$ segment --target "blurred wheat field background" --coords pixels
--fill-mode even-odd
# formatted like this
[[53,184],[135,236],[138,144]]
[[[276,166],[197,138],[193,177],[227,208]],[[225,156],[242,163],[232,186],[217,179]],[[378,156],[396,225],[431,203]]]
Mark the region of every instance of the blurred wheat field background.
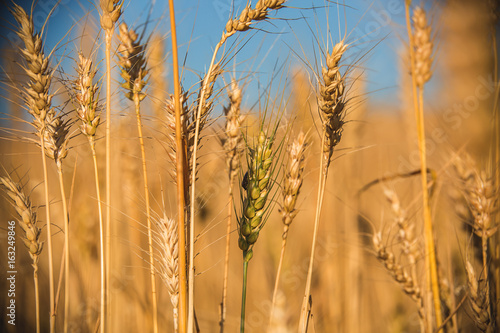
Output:
[[73,1],[2,2],[1,112],[0,125],[0,239],[1,332],[416,332],[497,332],[500,318],[500,240],[499,221],[500,137],[498,63],[498,2],[463,0],[431,1],[359,0],[348,2],[281,0],[175,1],[140,2],[123,0]]

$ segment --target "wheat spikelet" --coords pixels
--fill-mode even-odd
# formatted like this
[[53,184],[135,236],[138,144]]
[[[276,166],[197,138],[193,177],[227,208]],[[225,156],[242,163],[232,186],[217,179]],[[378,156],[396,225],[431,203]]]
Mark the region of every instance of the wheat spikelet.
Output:
[[433,59],[432,57],[433,43],[431,37],[431,28],[428,24],[425,10],[420,7],[416,7],[413,14],[414,30],[413,39],[414,37],[415,57],[415,76],[417,87],[422,87],[431,78],[432,74],[431,68]]
[[158,234],[158,242],[160,246],[159,257],[160,255],[160,275],[168,290],[173,309],[175,332],[178,330],[178,315],[179,293],[179,276],[178,253],[179,249],[178,244],[178,240],[177,225],[175,220],[167,218],[161,218],[158,224],[159,233]]
[[121,9],[123,4],[121,0],[100,0],[100,6],[102,11],[100,19],[101,26],[104,30],[108,31],[112,31],[114,29],[114,25],[118,20],[121,14]]
[[283,5],[287,0],[259,0],[255,6],[255,9],[248,6],[243,9],[238,19],[229,19],[226,25],[226,30],[223,35],[223,39],[225,39],[237,31],[241,32],[250,29],[253,21],[260,21],[265,20],[268,16],[269,10],[277,10],[283,7]]
[[322,67],[322,82],[319,83],[319,97],[318,104],[321,111],[321,115],[323,123],[323,129],[325,137],[323,147],[324,163],[324,168],[328,169],[334,149],[340,141],[343,129],[345,110],[345,78],[340,72],[339,63],[348,45],[341,41],[334,46],[332,52],[326,56],[326,67]]

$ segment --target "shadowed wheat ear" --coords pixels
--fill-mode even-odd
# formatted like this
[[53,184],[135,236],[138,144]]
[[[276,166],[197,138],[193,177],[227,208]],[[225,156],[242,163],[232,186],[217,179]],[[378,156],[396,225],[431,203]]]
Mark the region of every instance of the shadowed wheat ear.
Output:
[[302,185],[305,156],[306,142],[306,135],[301,131],[295,140],[293,141],[288,150],[288,168],[283,180],[283,190],[282,188],[283,201],[282,206],[279,211],[281,215],[284,226],[282,237],[282,241],[281,252],[274,287],[270,316],[270,328],[274,327],[273,324],[274,311],[276,304],[279,283],[287,240],[289,228],[295,217],[298,212],[295,207],[298,196]]
[[[437,265],[437,258],[434,238],[434,234],[430,204],[427,175],[427,163],[425,137],[424,108],[423,92],[425,83],[431,78],[432,73],[431,70],[432,56],[431,30],[426,18],[425,11],[421,8],[417,7],[414,11],[413,22],[414,31],[412,31],[410,16],[410,10],[411,0],[405,0],[405,15],[409,44],[412,85],[413,104],[416,118],[416,126],[419,151],[421,175],[422,199],[424,223],[424,234],[426,257],[425,255],[426,268],[429,272],[425,290],[426,295],[428,290],[432,292],[432,301],[434,309],[435,327],[438,328],[438,332],[442,330],[443,315],[441,308],[441,297]],[[432,328],[432,316],[427,316],[428,321],[427,326]]]
[[49,123],[53,123],[55,116],[55,112],[51,105],[52,95],[50,92],[50,88],[52,77],[52,73],[49,69],[49,58],[45,56],[43,48],[42,38],[39,34],[34,32],[33,18],[25,12],[23,8],[14,3],[10,9],[19,26],[17,34],[25,45],[21,52],[26,61],[26,67],[22,67],[30,79],[28,85],[24,87],[23,96],[28,111],[31,115],[33,119],[32,123],[36,130],[41,150],[44,179],[45,202],[48,250],[49,272],[50,326],[50,332],[55,333],[55,321],[56,317],[55,306],[53,257],[52,250],[52,231],[50,217],[50,207],[46,155],[49,150],[45,148],[46,139],[50,138],[50,134],[46,134],[49,130]]
[[[116,23],[121,15],[121,11],[123,3],[122,0],[99,0],[101,10],[100,15],[100,23],[102,28],[105,32],[105,50],[106,72],[106,148],[106,170],[105,174],[106,182],[106,237],[105,251],[106,261],[106,280],[105,284],[106,292],[106,316],[109,317],[110,311],[109,310],[111,302],[111,293],[107,292],[110,285],[111,249],[111,237],[110,233],[111,217],[111,52],[112,40]],[[101,324],[101,332],[110,329]]]
[[177,224],[175,220],[167,218],[163,218],[158,221],[158,237],[160,264],[160,276],[167,288],[173,308],[174,330],[176,333],[178,330],[178,316],[179,294],[179,252],[178,241]]
[[147,170],[143,130],[140,107],[140,102],[147,96],[143,91],[146,84],[145,78],[148,73],[146,66],[145,49],[145,45],[141,45],[138,35],[123,22],[119,28],[119,37],[120,43],[118,48],[119,56],[119,63],[121,70],[121,76],[125,81],[122,85],[126,92],[125,96],[129,99],[134,102],[136,114],[137,123],[141,153],[143,172],[144,189],[146,205],[147,227],[148,241],[150,260],[150,274],[152,290],[153,320],[154,333],[158,332],[158,317],[155,273],[151,219],[151,211],[149,193]]
[[226,117],[225,136],[223,139],[223,145],[226,155],[226,166],[228,170],[229,179],[228,210],[226,234],[226,245],[224,267],[223,288],[223,292],[221,304],[220,323],[219,323],[221,333],[224,331],[224,324],[226,317],[226,305],[228,277],[231,223],[234,197],[233,194],[233,187],[237,176],[241,167],[240,162],[242,136],[241,125],[244,118],[241,114],[242,91],[235,80],[233,80],[228,91],[228,95],[230,102],[229,106],[224,108],[224,112]]
[[485,174],[478,171],[475,167],[475,163],[468,154],[464,158],[456,157],[453,164],[456,172],[462,181],[462,192],[472,216],[472,229],[475,235],[481,238],[482,268],[481,277],[482,283],[477,279],[473,268],[468,260],[466,264],[466,268],[469,284],[469,297],[474,320],[475,324],[481,331],[486,332],[493,331],[496,326],[494,308],[491,303],[492,296],[496,295],[496,285],[490,281],[492,278],[490,266],[491,258],[488,257],[495,252],[490,250],[489,240],[498,231],[499,225],[493,220],[495,212],[497,212],[499,203],[498,198],[498,191],[495,187],[492,179],[488,179]]
[[381,232],[376,232],[372,238],[373,245],[376,251],[377,259],[383,263],[386,269],[391,275],[396,282],[400,285],[404,292],[414,300],[417,306],[419,315],[423,321],[425,317],[425,312],[421,290],[411,273],[408,273],[406,269],[400,264],[396,262],[395,255],[390,251],[387,248],[382,242],[382,237]]
[[106,325],[105,310],[105,285],[104,230],[102,206],[99,183],[99,176],[95,143],[95,137],[97,129],[100,124],[100,116],[96,114],[98,107],[98,86],[92,82],[96,74],[96,70],[93,66],[92,60],[85,57],[79,52],[79,61],[77,65],[77,72],[78,76],[74,84],[75,97],[77,106],[77,115],[81,122],[80,129],[81,133],[87,137],[91,149],[93,161],[95,183],[97,198],[99,225],[100,267],[101,271],[100,278],[101,287],[100,294],[100,332],[103,333]]
[[41,231],[37,224],[37,214],[31,203],[29,196],[24,194],[21,186],[13,181],[10,177],[0,177],[0,184],[2,184],[6,193],[12,201],[12,204],[16,211],[19,217],[18,222],[23,231],[24,236],[22,240],[26,247],[32,260],[33,273],[35,292],[36,324],[36,332],[40,333],[40,316],[39,297],[38,274],[38,266],[39,256],[42,252],[43,244],[40,238]]
[[346,105],[345,83],[346,75],[340,72],[340,62],[348,46],[344,41],[340,41],[333,48],[331,53],[327,51],[325,62],[326,67],[322,67],[318,85],[318,107],[322,123],[321,144],[322,154],[320,162],[319,183],[312,244],[309,264],[304,295],[302,303],[299,325],[299,332],[306,333],[310,314],[310,299],[313,267],[317,235],[327,176],[332,157],[335,147],[339,144],[342,134],[343,129]]

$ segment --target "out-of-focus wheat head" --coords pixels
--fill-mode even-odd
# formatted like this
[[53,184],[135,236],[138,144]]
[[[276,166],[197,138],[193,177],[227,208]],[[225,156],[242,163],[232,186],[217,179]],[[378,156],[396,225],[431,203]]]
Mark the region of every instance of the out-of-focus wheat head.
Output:
[[224,108],[224,112],[226,116],[225,135],[223,145],[226,152],[226,164],[229,171],[230,184],[233,184],[235,178],[239,172],[240,164],[241,144],[242,140],[241,127],[244,117],[240,115],[242,98],[242,92],[235,80],[232,80],[228,94],[230,101],[230,105]]
[[431,66],[433,58],[432,59],[433,44],[431,34],[431,28],[427,21],[426,11],[420,7],[416,7],[413,12],[414,32],[413,36],[415,49],[415,77],[417,86],[422,88],[427,81],[431,78],[432,74]]

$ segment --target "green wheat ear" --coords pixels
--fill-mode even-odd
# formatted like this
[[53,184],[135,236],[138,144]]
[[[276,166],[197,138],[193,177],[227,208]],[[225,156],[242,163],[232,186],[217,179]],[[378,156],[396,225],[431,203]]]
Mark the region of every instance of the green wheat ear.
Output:
[[274,135],[268,138],[263,131],[260,131],[256,148],[249,148],[249,167],[247,179],[246,193],[243,193],[243,211],[240,218],[239,225],[239,239],[238,244],[240,248],[244,253],[244,260],[249,261],[253,255],[252,247],[256,242],[259,236],[259,233],[265,223],[264,213],[266,212],[269,194],[271,189],[271,183],[272,167],[274,156],[273,151]]

